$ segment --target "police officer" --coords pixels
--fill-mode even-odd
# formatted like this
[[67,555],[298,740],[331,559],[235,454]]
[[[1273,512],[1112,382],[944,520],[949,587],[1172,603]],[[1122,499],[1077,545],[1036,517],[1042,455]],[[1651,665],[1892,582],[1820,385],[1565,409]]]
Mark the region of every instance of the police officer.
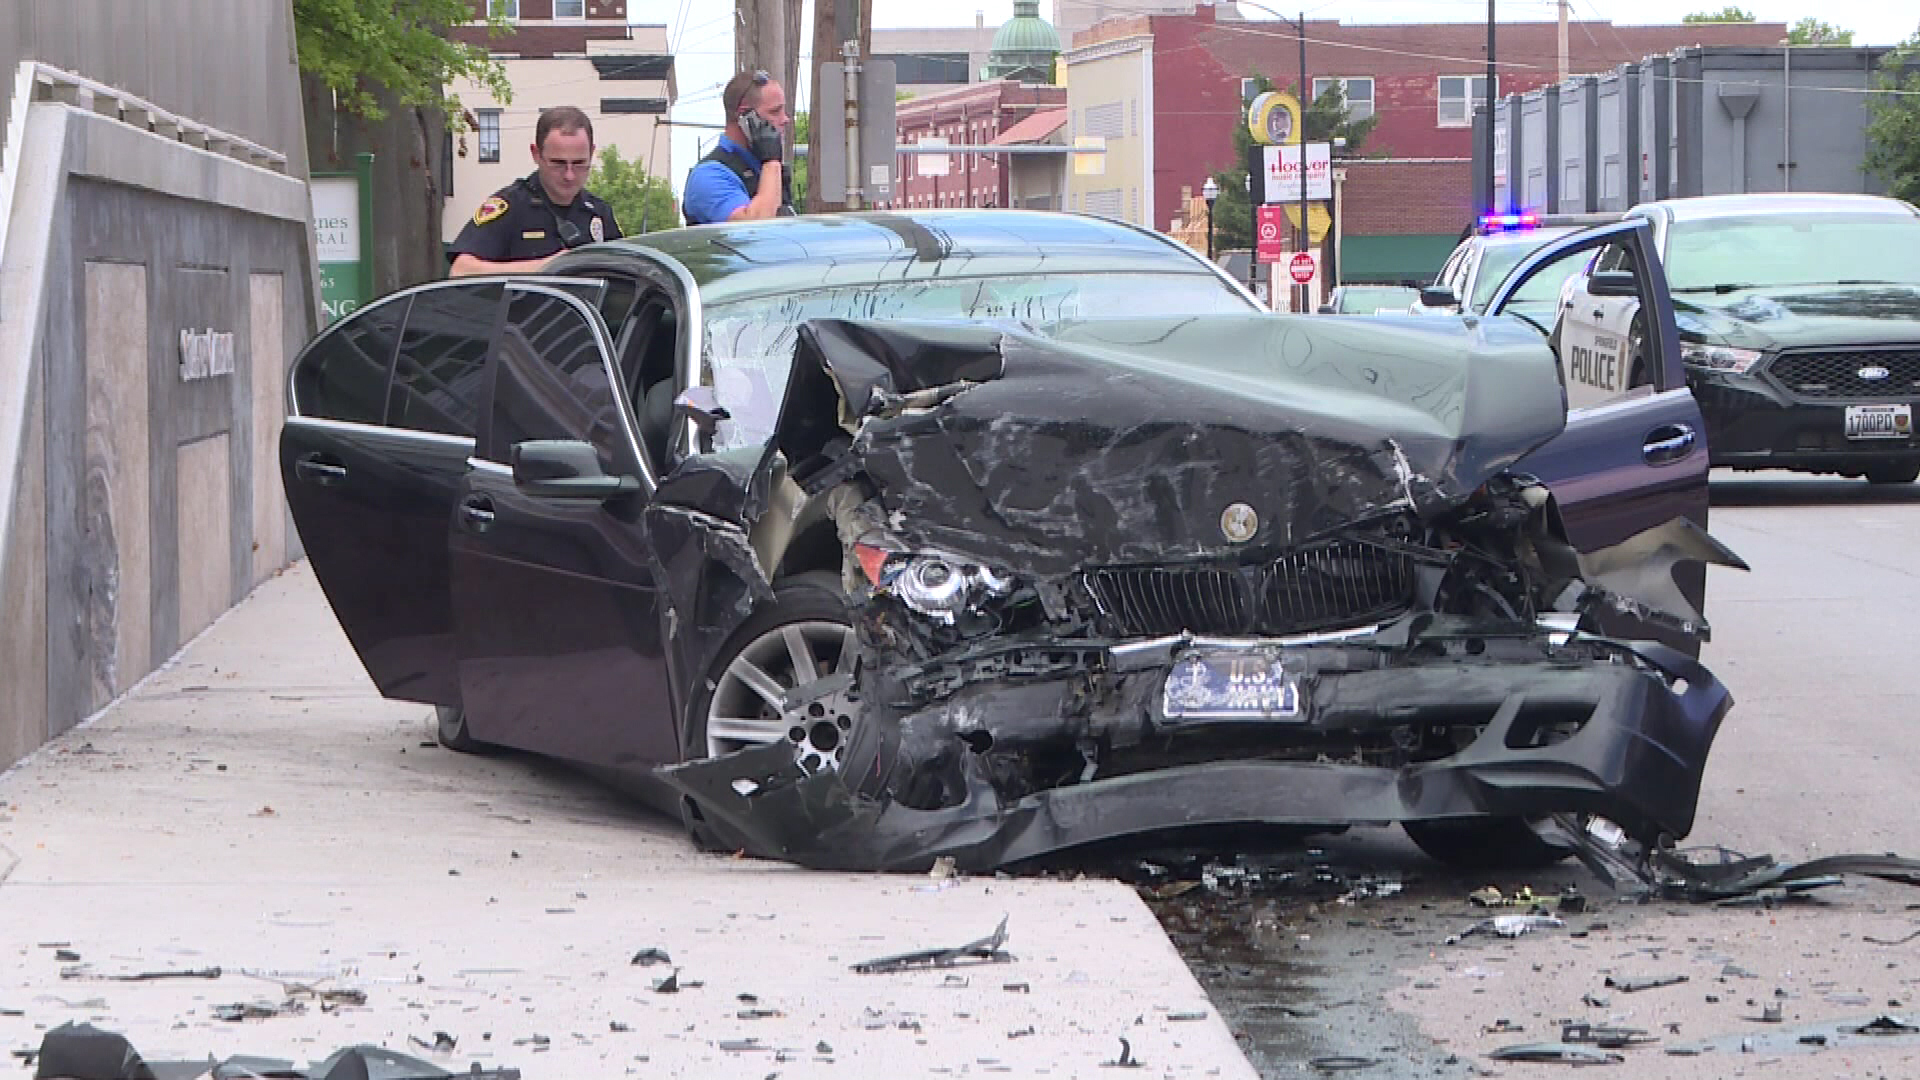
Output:
[[689,225],[742,220],[754,220],[793,215],[790,187],[782,159],[782,136],[790,122],[784,90],[763,71],[736,74],[723,89],[722,99],[727,118],[726,128],[713,151],[690,171],[683,193],[683,211]]
[[595,155],[591,120],[578,108],[566,106],[544,110],[539,117],[531,152],[538,169],[485,200],[450,247],[451,275],[538,271],[554,254],[584,244],[623,236],[608,205],[583,189]]

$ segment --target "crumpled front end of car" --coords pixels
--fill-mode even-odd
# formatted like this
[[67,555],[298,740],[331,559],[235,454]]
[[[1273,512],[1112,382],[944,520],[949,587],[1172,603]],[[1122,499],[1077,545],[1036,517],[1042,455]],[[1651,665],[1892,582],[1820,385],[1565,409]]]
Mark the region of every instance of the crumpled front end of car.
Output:
[[[1704,635],[1704,624],[1672,585],[1671,567],[1687,559],[1739,564],[1691,523],[1675,520],[1608,551],[1582,554],[1568,544],[1548,489],[1505,467],[1544,436],[1514,425],[1495,444],[1460,432],[1452,441],[1362,430],[1296,406],[1260,429],[1241,424],[1211,441],[1230,459],[1308,443],[1333,488],[1298,482],[1283,502],[1218,496],[1203,442],[1157,427],[1192,456],[1140,475],[1086,478],[1096,457],[1077,463],[1075,510],[1009,521],[1007,494],[931,490],[966,443],[957,414],[978,408],[983,428],[1014,423],[961,388],[912,397],[860,394],[821,349],[843,410],[832,435],[783,447],[818,516],[831,521],[861,647],[854,688],[822,687],[860,709],[839,769],[810,769],[784,744],[759,747],[666,770],[702,842],[821,867],[917,870],[944,856],[981,870],[1100,840],[1193,825],[1256,824],[1313,827],[1591,814],[1650,840],[1689,832],[1706,758],[1731,696],[1697,661],[1665,646],[1586,633],[1601,612],[1628,612]],[[1109,517],[1130,536],[1090,536],[1066,523]],[[1177,520],[1130,521],[1124,503],[1140,515],[1173,510]],[[1038,457],[1073,454],[1034,443],[1030,428],[1020,434]],[[1470,388],[1442,413],[1474,412]],[[795,372],[796,409],[806,407],[805,373]],[[1009,368],[975,373],[988,382],[1019,375]],[[1048,492],[1010,496],[1062,505]],[[1261,521],[1283,505],[1289,521]]]

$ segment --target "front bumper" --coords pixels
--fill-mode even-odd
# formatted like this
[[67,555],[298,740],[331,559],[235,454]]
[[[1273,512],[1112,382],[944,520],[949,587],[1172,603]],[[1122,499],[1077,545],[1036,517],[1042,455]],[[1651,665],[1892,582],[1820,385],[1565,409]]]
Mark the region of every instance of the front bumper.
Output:
[[[884,768],[860,768],[852,751],[846,772],[807,774],[795,764],[790,748],[776,744],[665,769],[662,776],[686,801],[689,819],[702,843],[821,868],[914,871],[945,855],[967,870],[985,870],[1080,845],[1162,829],[1237,824],[1316,827],[1573,812],[1597,813],[1646,838],[1690,832],[1707,753],[1732,699],[1725,687],[1697,662],[1663,645],[1623,644],[1674,681],[1614,662],[1441,663],[1328,675],[1313,682],[1307,725],[1182,723],[1179,728],[1244,748],[1239,756],[1194,762],[1169,749],[1166,768],[1138,767],[1155,745],[1173,746],[1179,737],[1153,704],[1164,668],[1103,677],[1105,694],[1091,721],[1109,741],[1140,735],[1132,753],[1133,772],[1013,794],[990,755],[959,749],[967,731],[987,730],[1009,745],[1054,734],[1086,683],[1069,679],[982,681],[902,717]],[[1486,719],[1474,741],[1443,758],[1395,767],[1273,757],[1271,743],[1330,736],[1350,738],[1467,716]],[[916,809],[893,798],[898,782],[875,785],[877,777],[945,767],[957,776],[957,798],[937,809]],[[1549,745],[1535,745],[1535,731],[1571,716],[1585,717],[1577,732]]]
[[[1689,369],[1687,379],[1705,420],[1711,465],[1738,468],[1784,468],[1815,472],[1860,473],[1870,466],[1920,461],[1920,437],[1858,439],[1846,437],[1844,426],[1846,408],[1862,401],[1812,402],[1793,396],[1759,372],[1740,375]],[[1920,413],[1920,400],[1889,397],[1881,404],[1909,403]]]

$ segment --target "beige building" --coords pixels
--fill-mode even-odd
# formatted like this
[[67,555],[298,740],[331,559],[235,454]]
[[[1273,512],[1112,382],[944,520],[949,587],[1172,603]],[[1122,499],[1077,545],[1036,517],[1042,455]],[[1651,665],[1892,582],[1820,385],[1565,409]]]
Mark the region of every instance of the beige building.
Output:
[[1153,101],[1154,39],[1144,18],[1137,20],[1140,32],[1117,36],[1064,53],[1068,115],[1067,141],[1098,140],[1106,149],[1103,157],[1090,157],[1087,165],[1071,169],[1067,179],[1067,210],[1115,218],[1151,228],[1158,227],[1153,218],[1154,199],[1152,157],[1154,112]]
[[969,27],[917,28],[874,28],[871,33],[871,48],[875,58],[894,61],[896,69],[896,88],[919,98],[982,80],[997,27],[986,25],[984,13],[976,12],[975,26]]
[[[643,161],[649,174],[672,179],[671,132],[665,121],[678,92],[664,24],[623,27],[631,36],[581,40],[582,51],[535,57],[504,53],[510,45],[494,41],[513,91],[511,104],[498,103],[484,87],[463,81],[455,86],[473,129],[455,137],[450,195],[444,208],[444,240],[451,242],[487,196],[534,170],[530,147],[541,110],[569,104],[588,112],[598,148],[616,148],[624,159]],[[637,232],[638,222],[620,222],[623,232]]]

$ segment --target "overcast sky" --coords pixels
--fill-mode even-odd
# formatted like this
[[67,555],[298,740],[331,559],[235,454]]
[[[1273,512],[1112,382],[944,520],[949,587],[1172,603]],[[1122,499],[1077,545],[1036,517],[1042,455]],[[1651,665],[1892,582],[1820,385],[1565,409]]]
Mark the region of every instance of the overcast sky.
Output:
[[[733,72],[732,0],[628,0],[629,20],[638,23],[666,23],[675,57],[679,99],[670,116],[678,124],[719,124],[723,120],[717,90]],[[1740,0],[1740,6],[1765,21],[1792,23],[1809,14],[1855,32],[1856,44],[1894,44],[1920,32],[1920,9],[1907,0]],[[1347,24],[1417,22],[1485,22],[1485,0],[1276,0],[1268,5],[1290,12],[1304,9],[1309,19],[1338,19]],[[1012,17],[1014,0],[874,0],[874,22],[877,27],[972,26],[976,12],[983,12],[988,26],[995,26]],[[1688,11],[1720,9],[1725,0],[1572,0],[1570,17],[1585,20],[1607,19],[1621,25],[1671,23]],[[715,131],[676,126],[673,139],[671,180],[677,193],[685,173],[711,143]],[[1555,17],[1555,0],[1495,0],[1501,21],[1552,21]],[[811,27],[812,2],[808,0],[803,12],[802,28]],[[1052,18],[1052,0],[1041,0],[1041,15]],[[1248,18],[1265,17],[1256,8],[1242,8]]]

